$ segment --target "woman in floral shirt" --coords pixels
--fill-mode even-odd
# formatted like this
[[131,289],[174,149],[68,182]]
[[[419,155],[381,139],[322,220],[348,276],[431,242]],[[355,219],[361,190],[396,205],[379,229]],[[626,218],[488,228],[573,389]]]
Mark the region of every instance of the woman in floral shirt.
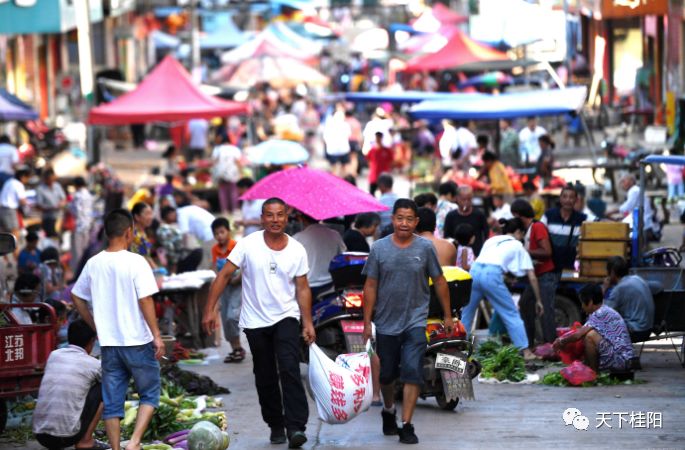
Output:
[[153,218],[153,211],[150,205],[140,202],[134,205],[131,211],[134,222],[134,237],[133,242],[128,251],[139,254],[145,258],[154,270],[156,266],[151,256],[152,244],[148,238],[146,231],[152,224]]

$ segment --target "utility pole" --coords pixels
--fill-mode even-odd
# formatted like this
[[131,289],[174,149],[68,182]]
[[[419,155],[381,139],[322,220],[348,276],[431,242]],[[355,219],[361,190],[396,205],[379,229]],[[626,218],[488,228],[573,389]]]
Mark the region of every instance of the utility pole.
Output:
[[194,80],[199,83],[201,81],[199,72],[201,65],[200,51],[199,34],[199,26],[197,6],[200,0],[190,0],[190,18],[191,32],[190,36],[191,54],[190,72]]
[[[90,18],[90,4],[89,0],[74,0],[74,5],[76,20],[78,43],[79,71],[81,94],[88,112],[94,105],[94,83],[93,60],[91,40],[92,30]],[[86,126],[86,153],[89,162],[98,162],[100,154],[96,154],[97,147],[94,141],[94,130],[92,126]]]

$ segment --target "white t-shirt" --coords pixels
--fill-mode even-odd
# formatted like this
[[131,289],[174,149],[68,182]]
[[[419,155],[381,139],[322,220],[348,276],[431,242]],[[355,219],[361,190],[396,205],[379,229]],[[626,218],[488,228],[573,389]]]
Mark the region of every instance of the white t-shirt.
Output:
[[10,144],[0,144],[0,172],[14,174],[14,170],[13,165],[19,163],[19,157],[18,153],[17,148]]
[[344,118],[339,119],[334,116],[328,118],[325,124],[323,137],[326,147],[326,152],[328,155],[335,156],[345,155],[350,153],[350,148],[349,141],[352,133],[351,128]]
[[5,183],[0,193],[0,206],[12,209],[18,209],[20,205],[20,201],[26,198],[26,191],[22,182],[15,178],[10,178]]
[[[619,206],[619,212],[626,215],[622,222],[628,223],[632,228],[633,210],[639,207],[639,201],[640,189],[638,185],[633,185],[628,191],[626,200]],[[654,229],[653,217],[654,215],[649,200],[645,195],[644,208],[644,215],[643,220],[645,229]]]
[[501,267],[503,271],[511,273],[517,276],[523,276],[529,270],[533,270],[533,263],[528,253],[521,242],[510,236],[506,235],[495,236],[485,241],[480,253],[475,262],[478,263],[494,265]]
[[[264,200],[244,200],[241,206],[242,218],[244,221],[248,221],[259,220],[261,216],[263,203],[266,201]],[[261,225],[249,225],[244,228],[243,236],[247,236],[261,229]]]
[[208,137],[208,132],[209,124],[207,120],[203,119],[193,119],[189,121],[188,126],[190,137],[189,147],[193,149],[203,149],[207,147]]
[[511,212],[510,205],[507,203],[503,203],[501,207],[494,209],[492,213],[491,212],[491,217],[492,217],[497,220],[504,219],[508,220],[512,218],[513,218],[513,216]]
[[538,138],[547,133],[543,127],[537,126],[533,131],[526,125],[519,133],[519,147],[521,161],[526,161],[526,154],[529,163],[535,163],[538,159],[540,157],[541,151]]
[[241,328],[250,329],[268,327],[286,318],[292,317],[300,319],[300,311],[296,296],[295,277],[303,276],[308,273],[307,255],[303,246],[294,239],[288,237],[288,243],[283,250],[275,251],[269,248],[264,241],[264,232],[260,231],[251,234],[239,241],[227,259],[242,270],[242,306],[239,324]]
[[152,295],[158,292],[158,287],[151,268],[142,256],[124,250],[116,252],[103,251],[88,260],[72,291],[74,295],[92,303],[94,317],[100,346],[135,346],[147,344],[153,340],[152,334],[144,318],[138,302],[141,299]]
[[240,177],[239,163],[242,157],[242,154],[239,148],[233,145],[227,144],[217,145],[213,150],[212,155],[213,164],[212,173],[214,178],[221,181],[236,182]]
[[189,205],[177,209],[177,220],[179,229],[184,233],[189,233],[202,242],[207,242],[214,239],[211,226],[215,218],[210,212],[196,205]]
[[310,270],[307,277],[311,287],[318,287],[332,282],[332,277],[328,269],[331,261],[335,256],[345,251],[346,247],[339,233],[319,223],[310,225],[302,231],[294,235],[293,238],[300,242],[304,247],[307,253],[308,263]]

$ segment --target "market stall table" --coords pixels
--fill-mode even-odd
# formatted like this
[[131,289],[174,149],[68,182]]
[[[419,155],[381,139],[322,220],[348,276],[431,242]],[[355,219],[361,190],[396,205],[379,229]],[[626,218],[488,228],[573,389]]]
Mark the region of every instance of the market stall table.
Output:
[[157,298],[167,297],[180,308],[182,314],[175,314],[174,319],[178,325],[188,333],[194,348],[205,348],[201,325],[201,310],[206,300],[210,284],[217,275],[211,270],[201,270],[169,276],[163,277]]

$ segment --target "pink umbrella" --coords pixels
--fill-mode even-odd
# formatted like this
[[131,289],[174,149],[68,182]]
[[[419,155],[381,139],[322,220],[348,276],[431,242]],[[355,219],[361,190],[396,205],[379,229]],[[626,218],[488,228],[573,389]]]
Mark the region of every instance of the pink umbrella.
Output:
[[329,218],[366,212],[384,211],[389,209],[372,196],[349,183],[329,173],[304,167],[299,167],[276,172],[260,180],[240,198],[244,200],[266,199],[273,197],[279,197],[289,205],[318,220],[323,220]]

